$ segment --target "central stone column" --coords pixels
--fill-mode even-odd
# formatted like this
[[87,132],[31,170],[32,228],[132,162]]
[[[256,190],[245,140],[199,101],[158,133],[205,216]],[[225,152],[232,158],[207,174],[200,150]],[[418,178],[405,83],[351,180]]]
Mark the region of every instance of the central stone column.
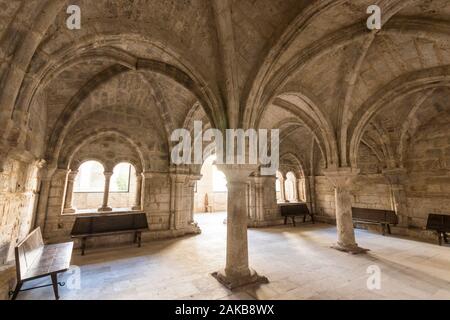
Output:
[[299,194],[298,182],[301,180],[296,178],[293,182],[293,189],[294,195],[293,202],[299,202],[300,197]]
[[287,202],[286,197],[285,185],[285,181],[284,174],[283,176],[279,178],[280,186],[280,198],[281,198],[279,202],[284,203],[286,203]]
[[105,181],[104,188],[103,201],[102,206],[97,210],[100,212],[105,212],[112,211],[112,208],[108,206],[109,195],[110,181],[113,174],[113,172],[106,171],[105,173],[104,171]]
[[363,253],[369,250],[361,248],[356,244],[352,216],[352,196],[350,192],[350,188],[351,184],[358,175],[359,171],[351,168],[339,168],[332,170],[326,170],[325,175],[333,185],[335,189],[335,199],[336,221],[338,239],[337,243],[332,247],[338,250],[348,252],[355,254]]
[[76,177],[78,173],[78,171],[71,171],[68,173],[67,180],[67,185],[66,189],[64,206],[63,213],[75,213],[76,211],[74,207],[73,209],[73,196],[74,182]]
[[268,283],[267,277],[260,276],[254,271],[249,268],[247,229],[247,212],[246,207],[247,203],[246,194],[247,185],[250,174],[258,168],[253,165],[218,165],[218,169],[224,173],[227,179],[228,198],[227,203],[227,240],[226,265],[224,270],[212,274],[217,280],[230,289],[249,284],[260,283]]

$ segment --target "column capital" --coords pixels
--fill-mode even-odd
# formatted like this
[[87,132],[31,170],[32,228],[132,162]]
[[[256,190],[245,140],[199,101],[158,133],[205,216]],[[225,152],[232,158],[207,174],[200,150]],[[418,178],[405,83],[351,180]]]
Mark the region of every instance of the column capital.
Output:
[[137,172],[137,170],[135,174],[137,178],[142,178],[143,176],[143,172]]
[[238,165],[219,164],[218,163],[217,168],[225,174],[228,183],[247,183],[249,178],[252,173],[258,170],[258,165],[244,165],[246,164]]
[[404,168],[394,168],[390,169],[383,169],[382,173],[392,186],[393,185],[403,185],[406,179],[407,175],[407,170]]
[[111,171],[104,171],[103,173],[105,177],[106,179],[106,177],[109,178],[113,175],[113,172]]
[[193,175],[191,174],[188,178],[188,183],[189,187],[194,187],[196,182],[199,181],[202,177],[202,175],[198,174],[200,175]]
[[324,170],[324,174],[328,179],[334,186],[335,187],[348,187],[354,180],[358,175],[360,171],[359,169],[348,167],[340,167],[338,168],[333,168]]
[[148,171],[144,171],[142,174],[144,178],[167,178],[168,174],[167,172],[158,172]]
[[68,174],[68,180],[71,181],[75,180],[76,177],[78,173],[78,171],[76,170],[72,171],[71,170]]
[[277,176],[263,176],[259,175],[257,176],[250,177],[251,179],[252,177],[255,182],[255,183],[259,184],[263,184],[267,181],[270,180],[274,181],[269,183],[275,183],[276,177]]
[[181,184],[183,184],[189,181],[190,179],[190,174],[170,173],[170,177],[174,183]]
[[37,159],[35,162],[35,164],[38,169],[42,169],[47,166],[47,161],[44,159]]

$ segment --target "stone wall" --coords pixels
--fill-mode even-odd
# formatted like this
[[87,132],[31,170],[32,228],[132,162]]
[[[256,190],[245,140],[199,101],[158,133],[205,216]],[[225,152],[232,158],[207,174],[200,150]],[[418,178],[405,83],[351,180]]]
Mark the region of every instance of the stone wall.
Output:
[[[383,175],[379,174],[374,174],[370,175],[360,175],[352,186],[352,191],[353,199],[352,206],[364,208],[383,209],[387,209],[392,210],[391,198],[389,185]],[[317,176],[315,179],[316,201],[316,214],[327,221],[335,221],[335,199],[334,188],[325,176]]]
[[0,173],[0,265],[6,262],[14,259],[14,245],[26,236],[32,227],[34,210],[36,202],[36,193],[38,189],[37,180],[37,167],[18,160],[9,159],[5,162],[4,171]]
[[409,222],[411,226],[423,228],[426,224],[426,220],[429,213],[443,213],[450,214],[450,128],[448,124],[450,120],[450,114],[446,117],[441,117],[428,124],[420,128],[419,132],[410,143],[408,155],[407,166],[409,174],[406,184],[407,206],[408,204],[410,217]]

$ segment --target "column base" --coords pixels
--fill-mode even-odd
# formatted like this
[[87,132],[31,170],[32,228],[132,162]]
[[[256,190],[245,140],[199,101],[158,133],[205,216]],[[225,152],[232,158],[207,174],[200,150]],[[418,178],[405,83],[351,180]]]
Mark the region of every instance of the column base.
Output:
[[112,208],[110,207],[101,207],[100,209],[99,207],[97,211],[100,212],[108,212],[112,211]]
[[71,213],[75,213],[76,211],[76,209],[72,208],[64,208],[63,211],[63,213],[67,214]]
[[197,223],[198,222],[191,222],[189,223],[188,224],[188,228],[192,233],[197,234],[201,234],[201,230]]
[[229,289],[232,290],[236,288],[248,285],[261,284],[269,283],[268,277],[258,275],[254,270],[250,269],[250,273],[248,275],[240,276],[232,276],[226,275],[225,271],[223,270],[217,272],[213,272],[211,275],[219,281],[223,285]]
[[363,254],[368,252],[369,251],[371,250],[363,248],[362,248],[357,245],[358,244],[350,245],[345,245],[338,243],[335,244],[330,247],[332,248],[343,252],[347,252],[353,254]]

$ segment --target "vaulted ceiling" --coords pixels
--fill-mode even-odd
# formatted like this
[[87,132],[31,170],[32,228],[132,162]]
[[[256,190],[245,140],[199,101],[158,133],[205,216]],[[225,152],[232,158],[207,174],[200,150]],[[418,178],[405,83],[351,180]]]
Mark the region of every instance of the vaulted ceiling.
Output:
[[[111,131],[135,142],[144,158],[169,162],[170,134],[175,128],[192,127],[194,119],[207,121],[207,126],[223,129],[230,127],[279,128],[282,140],[281,152],[295,155],[309,171],[317,151],[325,166],[358,166],[361,144],[379,161],[381,167],[397,167],[405,164],[410,142],[420,127],[449,112],[450,46],[450,2],[445,0],[375,0],[382,9],[383,27],[378,32],[366,29],[367,7],[375,3],[370,0],[162,0],[99,1],[32,0],[22,1],[0,0],[0,115],[1,151],[5,154],[16,148],[24,149],[35,157],[42,157],[55,164],[66,165],[74,146],[93,135]],[[68,4],[77,4],[81,9],[81,30],[69,30],[66,26]]]

